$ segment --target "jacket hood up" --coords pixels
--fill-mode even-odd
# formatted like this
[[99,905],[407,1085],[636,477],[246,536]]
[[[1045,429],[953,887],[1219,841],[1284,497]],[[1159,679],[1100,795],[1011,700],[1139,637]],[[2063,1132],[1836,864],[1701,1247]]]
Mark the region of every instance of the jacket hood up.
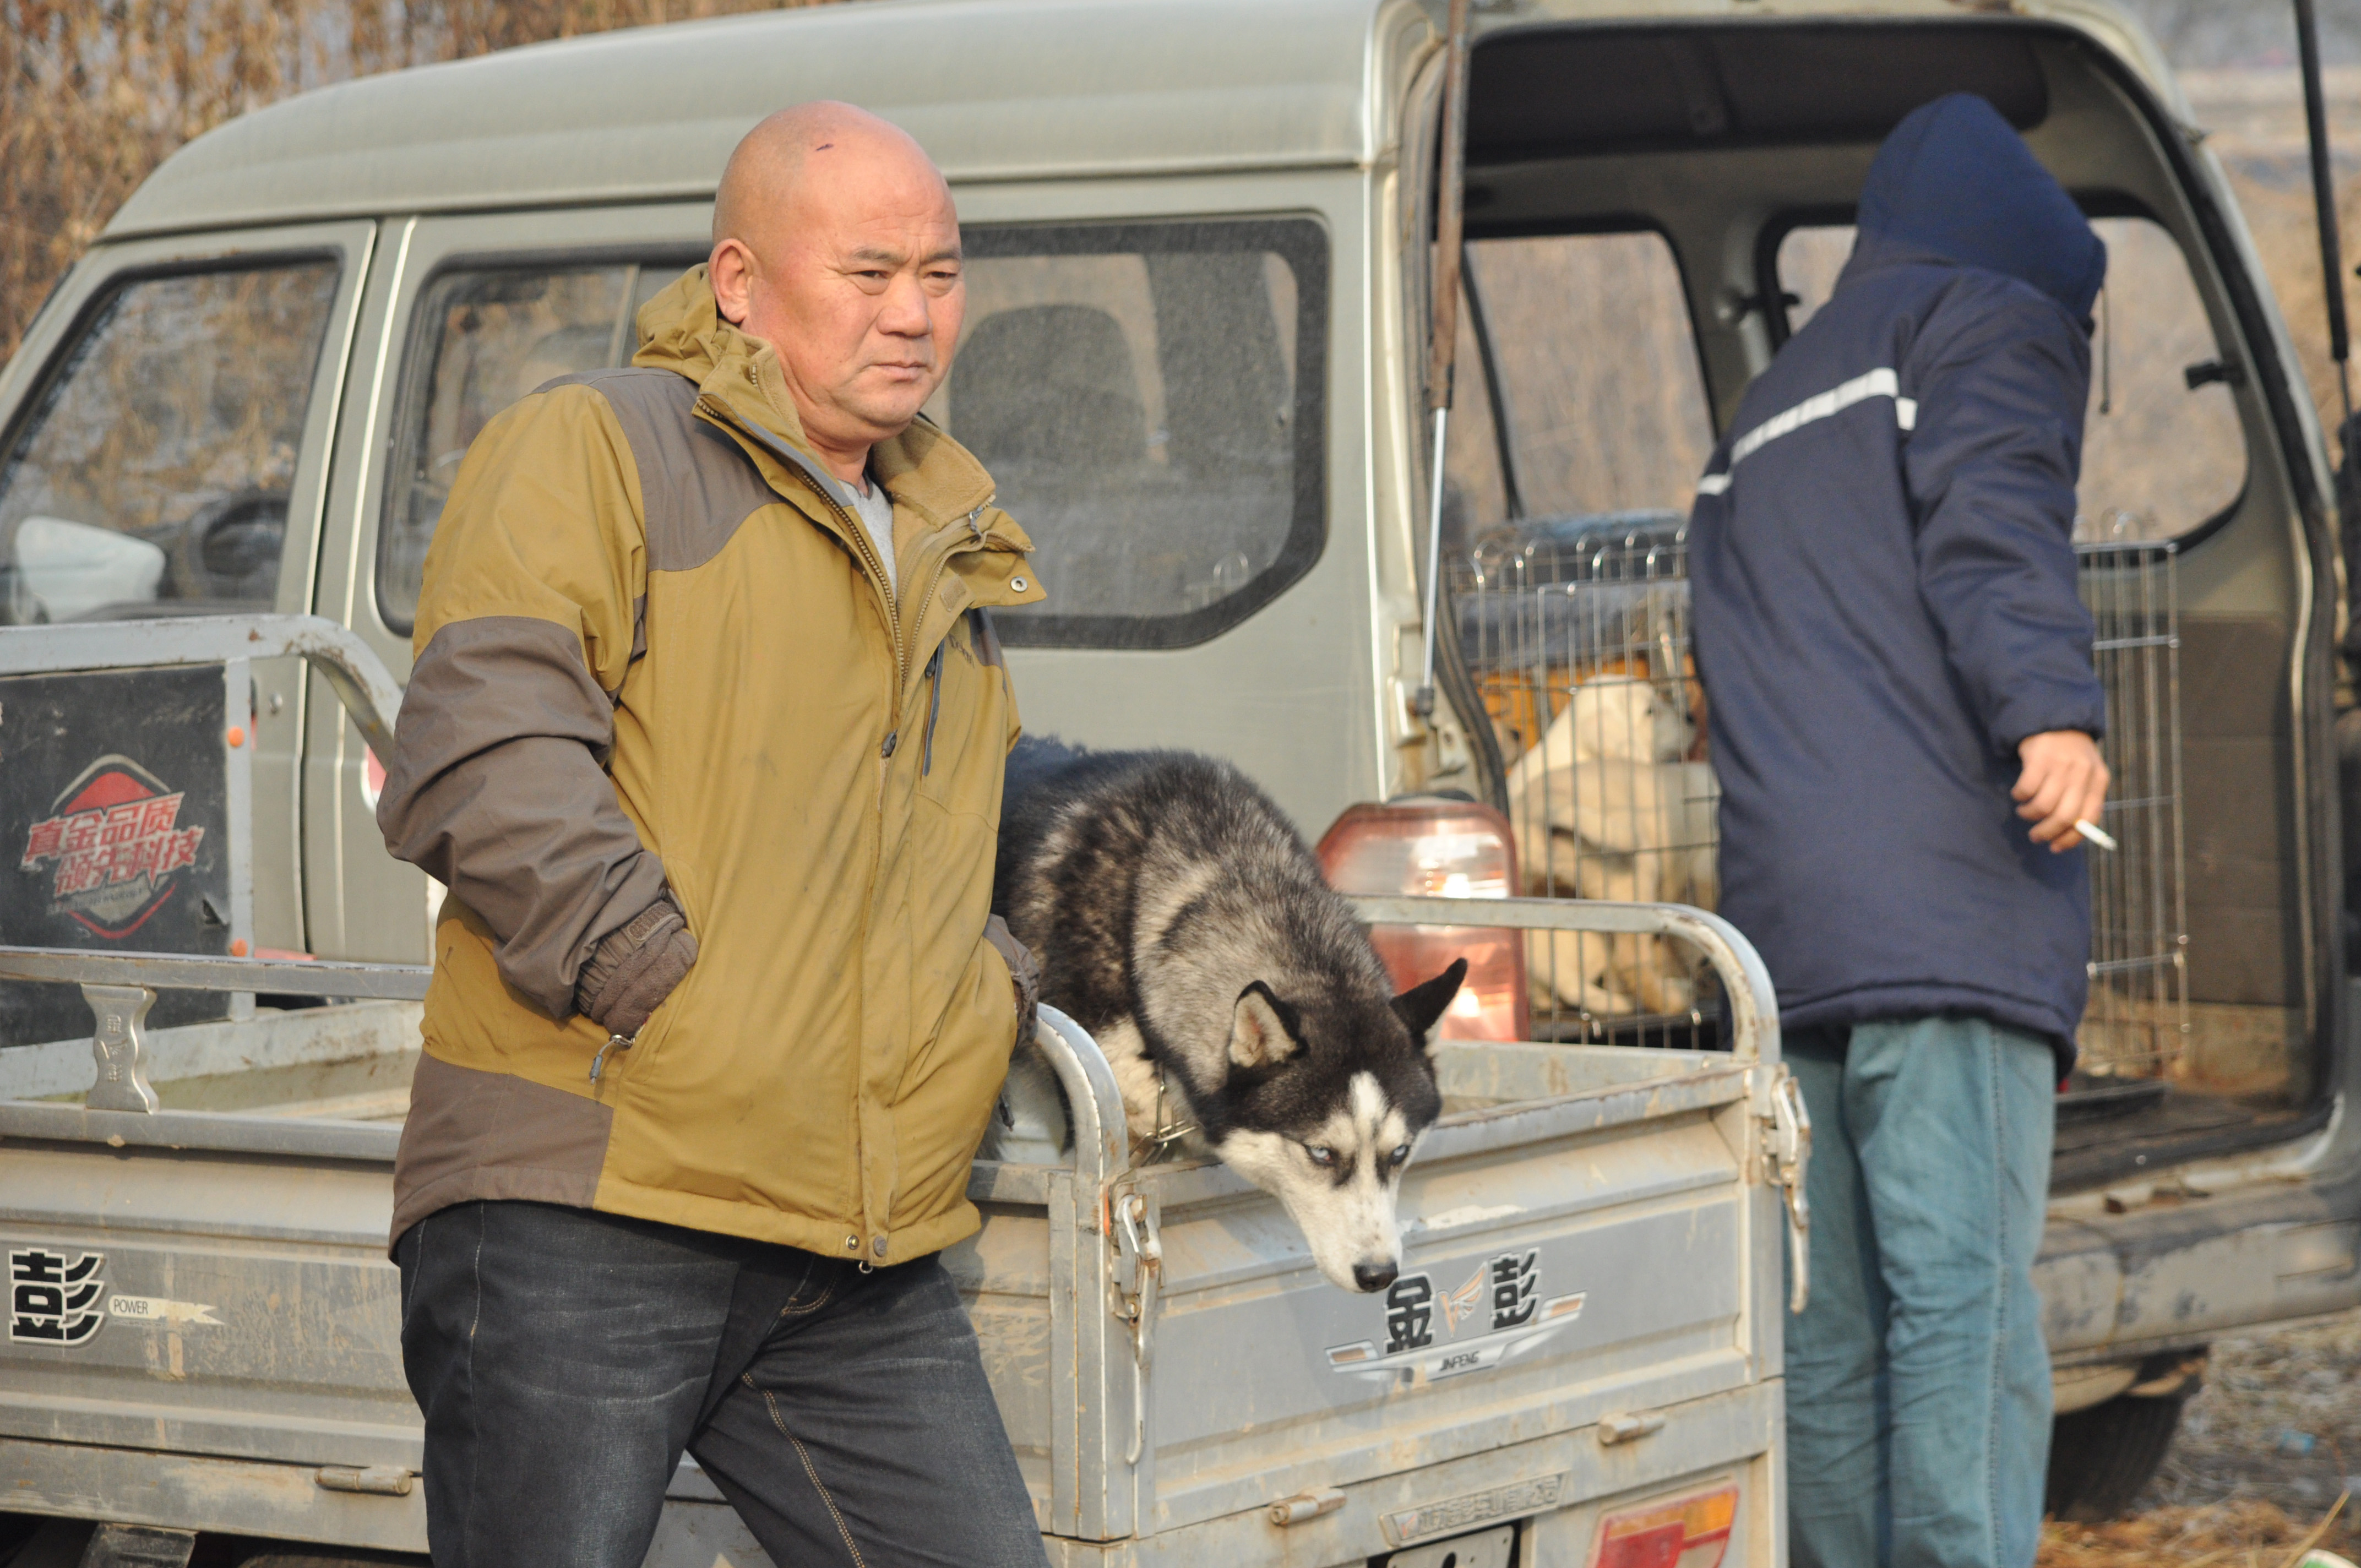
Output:
[[2017,279],[2058,301],[2076,320],[2087,322],[2106,270],[2106,250],[2080,208],[1996,110],[1983,98],[1960,92],[1935,99],[1911,113],[1884,141],[1872,165],[1857,212],[1862,255],[1891,244]]

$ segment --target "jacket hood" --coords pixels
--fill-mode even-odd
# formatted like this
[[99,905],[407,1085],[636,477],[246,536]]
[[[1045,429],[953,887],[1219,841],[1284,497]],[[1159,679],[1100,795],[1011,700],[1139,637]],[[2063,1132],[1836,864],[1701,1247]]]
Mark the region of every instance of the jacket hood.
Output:
[[752,353],[759,345],[720,316],[705,262],[692,266],[642,304],[634,317],[639,346],[632,359],[634,366],[672,369],[701,383],[720,361],[735,353]]
[[1962,93],[1937,98],[1911,113],[1884,141],[1872,163],[1859,204],[1858,225],[1864,252],[1894,245],[2017,279],[2055,299],[2079,321],[2087,321],[2106,269],[2106,250],[2080,208],[1996,110],[1982,97]]

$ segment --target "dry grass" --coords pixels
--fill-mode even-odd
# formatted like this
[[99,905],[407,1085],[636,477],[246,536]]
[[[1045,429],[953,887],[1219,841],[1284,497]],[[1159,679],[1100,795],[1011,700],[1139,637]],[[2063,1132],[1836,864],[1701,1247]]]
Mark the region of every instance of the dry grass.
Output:
[[2215,1343],[2205,1386],[2187,1409],[2174,1448],[2127,1518],[2101,1525],[2049,1524],[2045,1532],[2039,1568],[2281,1568],[2333,1512],[2335,1516],[2314,1543],[2353,1558],[2361,1556],[2361,1495],[2337,1510],[2339,1497],[2361,1486],[2361,1311]]
[[[2320,1519],[2292,1518],[2270,1502],[2249,1498],[2198,1507],[2168,1507],[2103,1525],[2048,1525],[2037,1561],[2037,1568],[2290,1568],[2300,1551],[2318,1544],[2334,1549],[2338,1541],[2323,1539]],[[2341,1514],[2329,1529],[2343,1524]]]
[[28,319],[53,283],[149,171],[180,145],[227,118],[311,86],[404,66],[461,58],[518,44],[618,27],[825,0],[0,0],[0,363],[14,354]]

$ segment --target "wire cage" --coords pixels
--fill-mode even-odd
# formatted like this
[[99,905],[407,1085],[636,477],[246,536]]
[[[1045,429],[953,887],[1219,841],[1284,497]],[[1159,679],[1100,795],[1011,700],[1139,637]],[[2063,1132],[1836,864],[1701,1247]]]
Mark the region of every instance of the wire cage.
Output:
[[[1685,516],[1667,510],[1526,521],[1481,541],[1449,568],[1465,662],[1486,706],[1507,771],[1507,801],[1524,892],[1530,895],[1684,903],[1711,909],[1718,904],[1718,789],[1707,751],[1706,696],[1694,662]],[[2090,1004],[2081,1029],[2084,1070],[2098,1077],[2160,1077],[2172,1070],[2187,1032],[2174,546],[2166,543],[2078,545],[2081,589],[2098,627],[2094,652],[2111,715],[2103,753],[2114,778],[2103,824],[2120,848],[2089,852],[2093,922]],[[1529,932],[1527,959],[1534,1037],[1682,1046],[1709,1045],[1717,1035],[1720,1003],[1712,977],[1655,938]]]
[[2081,587],[2095,624],[2094,656],[2107,699],[2108,729],[2102,751],[2112,777],[2103,826],[2119,848],[2088,850],[2093,931],[2089,1000],[2078,1034],[2081,1072],[2098,1078],[2163,1078],[2182,1064],[2190,1027],[2187,982],[2176,546],[2169,543],[2078,543]]
[[[1458,564],[1454,598],[1466,663],[1489,714],[1508,772],[1508,806],[1525,893],[1534,895],[1715,905],[1717,789],[1704,756],[1704,697],[1691,648],[1685,520],[1675,512],[1643,511],[1525,521],[1514,534],[1484,540]],[[1712,978],[1658,938],[1531,932],[1526,942],[1534,1036],[1689,1045],[1705,1043],[1719,1013]]]

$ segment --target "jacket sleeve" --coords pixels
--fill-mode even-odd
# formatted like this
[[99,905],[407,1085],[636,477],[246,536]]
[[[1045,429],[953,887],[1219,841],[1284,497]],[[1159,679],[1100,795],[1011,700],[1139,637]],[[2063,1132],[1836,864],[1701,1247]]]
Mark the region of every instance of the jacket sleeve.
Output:
[[1923,600],[1943,634],[1949,659],[1997,750],[2008,755],[2030,735],[2062,729],[2104,733],[2104,697],[2092,663],[2092,620],[2079,595],[2071,540],[2090,367],[2088,341],[2062,310],[2039,300],[1963,289],[1935,312],[1910,354],[1903,385],[1917,398],[1915,423],[1904,447],[1905,476],[1915,511],[1918,578]]
[[553,1018],[572,1016],[577,974],[599,941],[649,908],[666,889],[664,866],[642,844],[602,766],[612,747],[614,700],[631,658],[638,607],[644,599],[644,548],[635,467],[623,434],[602,395],[578,385],[531,396],[492,422],[467,452],[429,550],[413,644],[417,651],[377,817],[390,852],[442,881],[496,935],[502,978]]

